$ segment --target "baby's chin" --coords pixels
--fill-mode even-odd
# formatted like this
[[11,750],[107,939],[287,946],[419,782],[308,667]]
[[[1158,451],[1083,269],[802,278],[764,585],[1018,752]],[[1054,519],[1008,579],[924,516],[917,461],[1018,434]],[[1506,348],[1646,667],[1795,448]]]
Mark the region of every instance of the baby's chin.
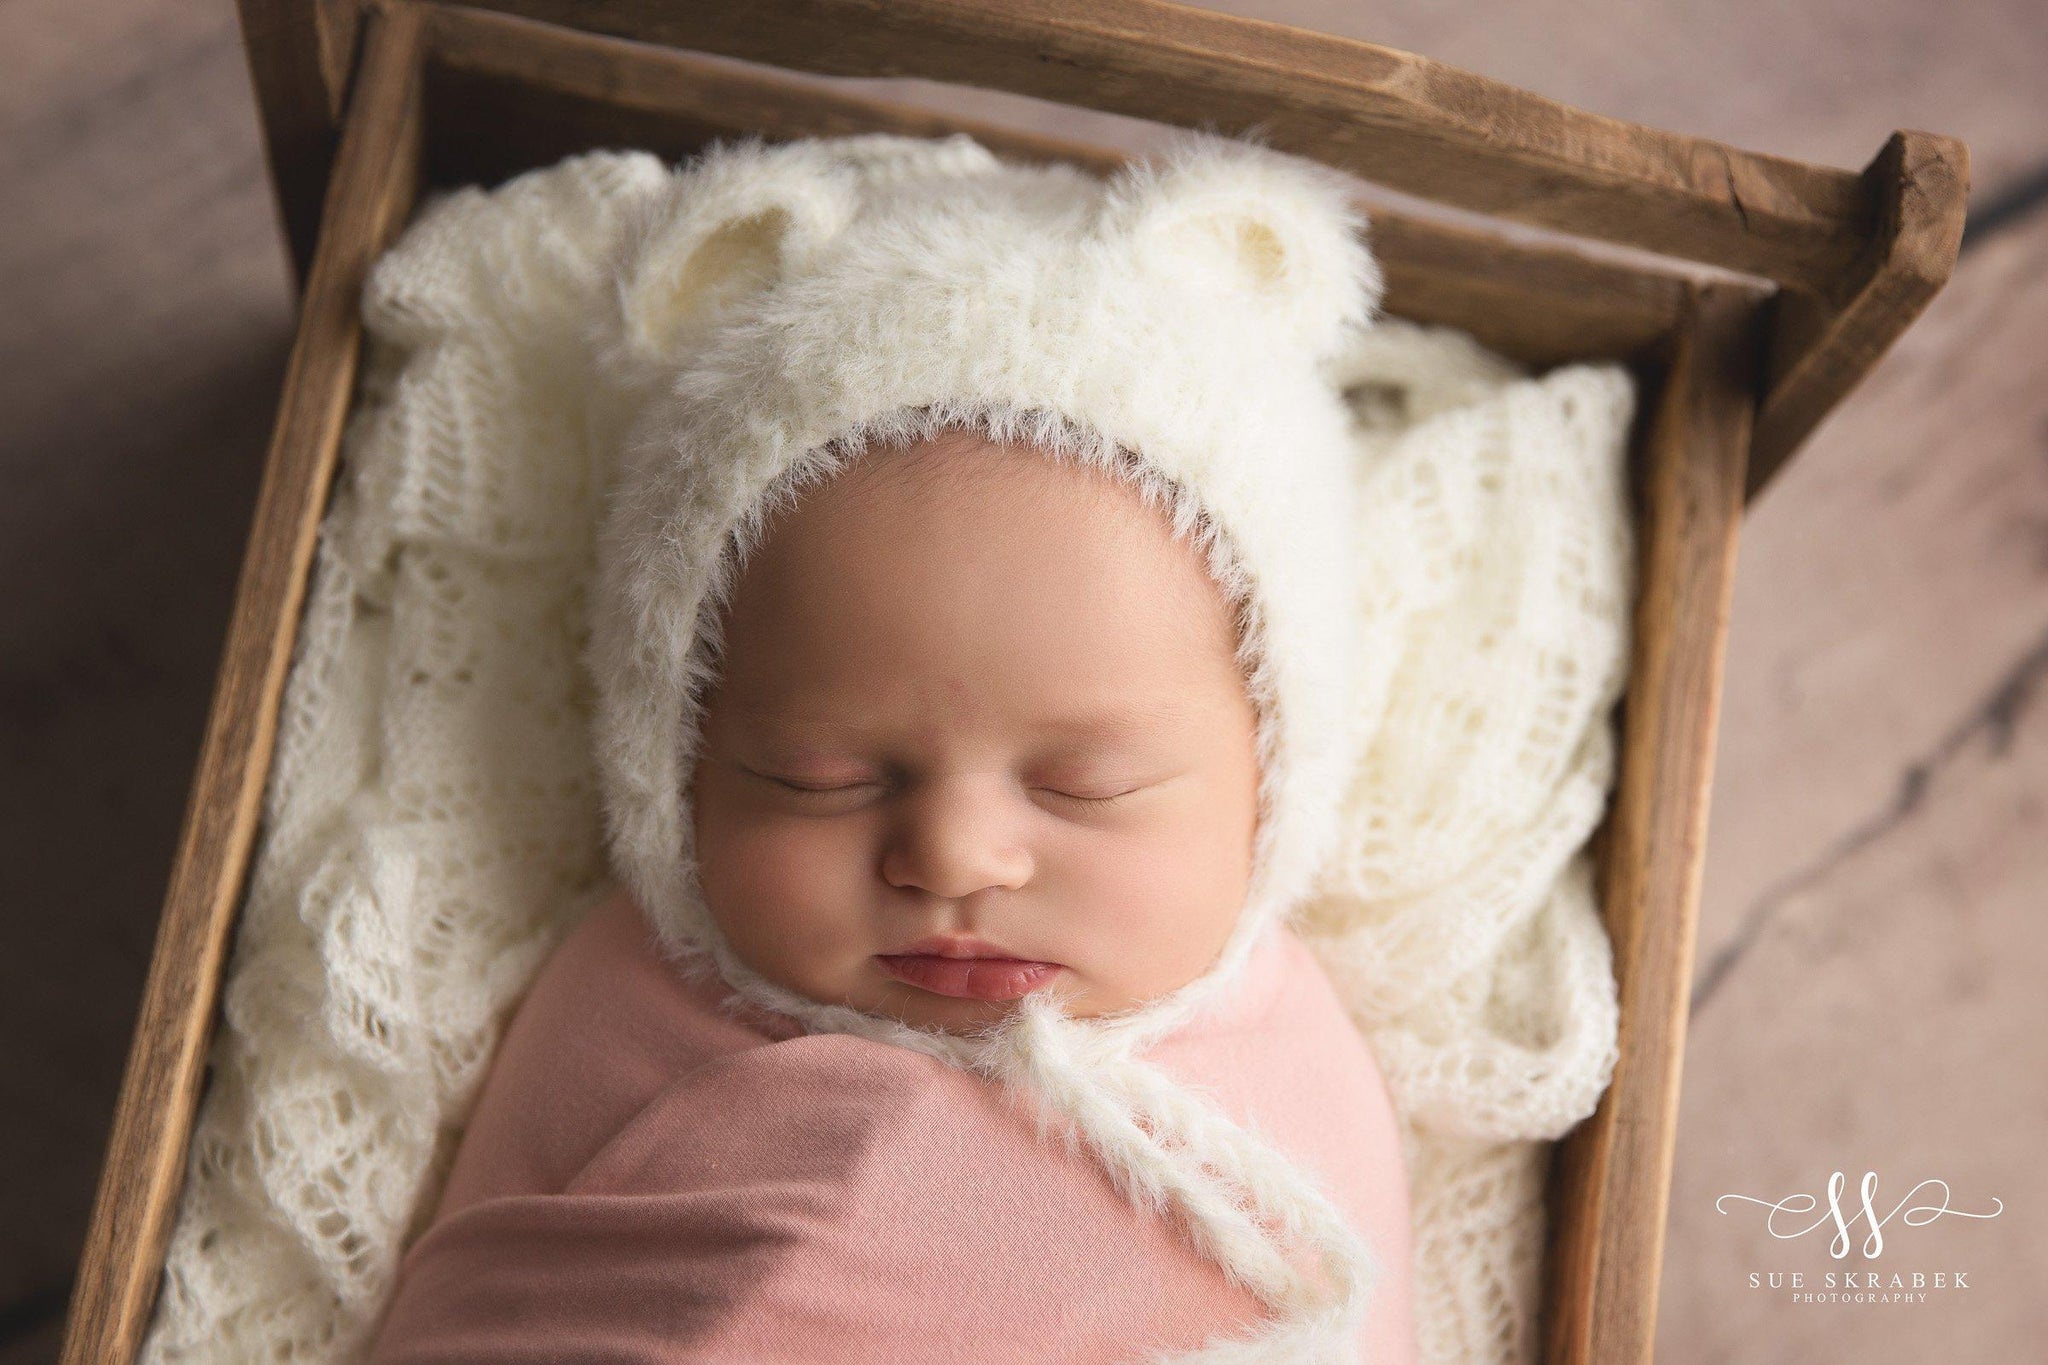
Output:
[[[912,1027],[958,1034],[969,1034],[994,1028],[1017,1015],[1028,997],[1005,1000],[967,999],[936,993],[899,981],[885,979],[865,986],[849,1004],[864,1012],[891,1018]],[[1084,1002],[1067,995],[1068,1013],[1089,1014]]]
[[1020,1001],[969,1001],[936,996],[905,985],[884,992],[885,998],[854,1004],[864,1012],[892,1019],[914,1028],[957,1034],[973,1034],[997,1027],[1017,1014],[1021,1006]]

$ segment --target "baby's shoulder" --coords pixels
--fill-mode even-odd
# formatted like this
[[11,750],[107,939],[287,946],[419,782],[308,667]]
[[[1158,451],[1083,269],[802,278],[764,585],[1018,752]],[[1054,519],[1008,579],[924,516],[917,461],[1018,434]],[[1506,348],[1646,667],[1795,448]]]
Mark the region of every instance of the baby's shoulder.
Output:
[[[524,1134],[572,1124],[579,1132],[563,1149],[583,1154],[574,1182],[626,1176],[613,1165],[643,1137],[666,1135],[671,1141],[651,1144],[708,1169],[734,1170],[732,1144],[776,1135],[754,1158],[821,1162],[814,1174],[827,1175],[913,1130],[937,1128],[978,1092],[970,1077],[922,1053],[852,1035],[805,1034],[793,1020],[744,1006],[714,974],[669,958],[634,899],[622,889],[595,905],[542,966],[499,1050],[486,1097]],[[690,1172],[678,1169],[663,1176],[643,1170],[638,1177],[672,1186],[687,1185]]]
[[590,1064],[643,1070],[649,1083],[725,1053],[759,1044],[764,1035],[763,1020],[735,1014],[721,1006],[728,993],[709,973],[665,954],[649,921],[628,892],[620,888],[595,905],[546,960],[520,1006],[506,1040],[506,1049],[557,1052],[556,1062],[585,1053]]
[[1273,984],[1259,1027],[1252,1031],[1270,1054],[1265,1075],[1275,1082],[1289,1086],[1291,1095],[1313,1097],[1313,1107],[1356,1128],[1378,1132],[1384,1149],[1399,1124],[1391,1092],[1370,1040],[1355,1022],[1313,949],[1291,927],[1279,926],[1269,937],[1269,967]]
[[1291,929],[1276,926],[1265,934],[1246,963],[1239,990],[1226,1007],[1162,1042],[1151,1055],[1155,1062],[1181,1082],[1205,1092],[1238,1121],[1256,1129],[1316,1173],[1361,1220],[1388,1229],[1403,1221],[1396,1200],[1406,1197],[1398,1116],[1388,1085],[1367,1038],[1354,1023],[1312,949]]
[[555,1193],[678,1077],[770,1040],[758,1023],[722,1009],[722,990],[668,960],[632,897],[621,889],[593,906],[543,963],[499,1042],[456,1158],[442,1205],[446,1210],[494,1195]]
[[1178,1050],[1207,1051],[1230,1057],[1264,1053],[1288,1056],[1304,1064],[1334,1067],[1378,1082],[1380,1072],[1364,1033],[1357,1027],[1316,954],[1298,933],[1286,925],[1275,925],[1260,936],[1244,964],[1240,978],[1221,1003],[1167,1043],[1161,1058],[1171,1057]]
[[1368,1038],[1360,1031],[1310,945],[1284,926],[1270,931],[1250,962],[1240,1008],[1222,1017],[1210,1032],[1193,1031],[1178,1049],[1162,1049],[1157,1060],[1176,1076],[1207,1091],[1239,1121],[1250,1125],[1315,1176],[1373,1248],[1381,1266],[1380,1308],[1369,1322],[1370,1358],[1411,1358],[1411,1205],[1398,1110]]
[[993,1091],[970,1074],[909,1049],[848,1034],[807,1034],[758,1042],[679,1072],[626,1123],[570,1184],[574,1193],[625,1193],[752,1184],[783,1190],[828,1191],[849,1210],[859,1204],[866,1183],[933,1166],[975,1148],[974,1136],[1014,1123]]

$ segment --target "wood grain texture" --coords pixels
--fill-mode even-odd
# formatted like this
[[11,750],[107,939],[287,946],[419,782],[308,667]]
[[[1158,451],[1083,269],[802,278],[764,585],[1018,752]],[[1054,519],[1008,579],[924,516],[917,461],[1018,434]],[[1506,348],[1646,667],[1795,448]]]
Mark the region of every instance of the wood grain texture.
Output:
[[[2039,985],[2048,939],[2040,892],[2048,882],[2048,707],[2041,704],[2048,654],[2038,650],[2009,719],[1963,720],[1927,772],[1911,814],[1828,859],[1762,926],[1742,970],[1717,992],[1689,1061],[1670,1219],[1670,1246],[1684,1249],[1683,1279],[1673,1265],[1659,1337],[1667,1360],[1899,1361],[2033,1361],[2048,1338],[2048,1244],[2037,1215],[2048,1192],[2039,1157],[2048,1114],[2048,996]],[[1800,1239],[1774,1241],[1755,1205],[1716,1206],[1725,1193],[1771,1200],[1823,1193],[1837,1169],[1853,1184],[1874,1171],[1881,1214],[1925,1179],[1945,1181],[1954,1209],[1998,1217],[1886,1223],[1881,1257],[1865,1260],[1859,1223],[1856,1250],[1840,1262],[1828,1255],[1829,1228]],[[1821,1289],[1829,1272],[1920,1274],[1965,1271],[1971,1284],[1901,1307],[1793,1304],[1788,1292],[1746,1287],[1754,1271],[1804,1272],[1807,1285]],[[1940,1185],[1920,1192],[1938,1207]]]
[[[1681,997],[1690,968],[1692,913],[1697,890],[1721,636],[1742,480],[1741,444],[1748,434],[1750,368],[1762,339],[1751,329],[1758,312],[1756,292],[1727,287],[1695,289],[1651,270],[1592,261],[1562,250],[1508,247],[1494,237],[1382,212],[1375,241],[1388,259],[1395,312],[1474,329],[1484,340],[1542,364],[1589,354],[1632,354],[1654,347],[1675,327],[1682,336],[1649,437],[1646,581],[1659,584],[1640,610],[1650,647],[1644,691],[1631,690],[1630,735],[1653,735],[1627,741],[1615,816],[1602,835],[1626,1019],[1622,1064],[1609,1103],[1567,1150],[1552,1192],[1560,1208],[1558,1241],[1553,1256],[1553,1288],[1560,1308],[1553,1314],[1549,1339],[1554,1359],[1645,1359],[1650,1324],[1654,1323],[1665,1187],[1670,1167],[1678,1055],[1684,1032]],[[707,71],[683,58],[568,35],[541,40],[546,31],[501,19],[450,12],[434,16],[434,65],[431,83],[446,96],[434,107],[450,112],[452,161],[496,155],[533,164],[578,148],[573,145],[550,149],[549,138],[572,138],[636,127],[659,129],[668,137],[701,139],[705,132],[777,125],[802,132],[845,131],[878,126],[939,132],[958,123],[869,101],[808,96],[805,102],[768,80],[731,76],[707,93]],[[1395,118],[1373,103],[1394,90],[1407,100],[1409,83],[1429,88],[1432,98],[1469,89],[1421,79],[1439,68],[1404,55],[1352,44],[1383,59],[1400,59],[1395,68],[1333,71],[1316,60],[1362,62],[1361,54],[1297,51],[1286,46],[1316,35],[1253,34],[1245,29],[1223,31],[1242,41],[1232,52],[1188,13],[1138,0],[1109,7],[1124,17],[1165,16],[1190,28],[1107,35],[1095,25],[1103,9],[1091,10],[1089,20],[1062,18],[1061,49],[1084,69],[1090,60],[1105,61],[1130,93],[1149,85],[1155,94],[1129,93],[1125,102],[1093,100],[1099,106],[1191,123],[1183,89],[1218,83],[1234,99],[1250,99],[1258,69],[1269,97],[1276,77],[1270,63],[1298,58],[1309,82],[1288,87],[1316,108],[1291,127],[1303,144],[1289,148],[1360,171],[1343,150],[1355,124],[1331,118],[1360,118],[1382,135],[1388,130],[1371,119],[1391,120],[1394,145],[1429,146],[1439,174],[1449,174],[1453,192],[1443,193],[1443,180],[1426,187],[1428,193],[1462,204],[1455,181],[1471,169],[1464,152],[1445,158],[1445,146],[1427,140],[1448,137],[1452,147],[1495,115],[1516,116],[1531,110],[1504,99],[1499,108],[1473,121],[1472,110],[1432,107]],[[1841,282],[1871,258],[1864,246],[1848,254],[1843,233],[1866,227],[1872,189],[1867,181],[1858,188],[1862,199],[1828,229],[1829,250],[1847,263],[1806,274],[1831,302],[1850,290],[1835,320],[1800,329],[1806,355],[1859,344],[1900,318],[1897,299],[1868,295],[1881,267],[1852,287]],[[229,826],[242,850],[215,869],[214,887],[233,881],[230,892],[211,901],[217,936],[197,943],[198,957],[186,959],[187,975],[204,977],[213,990],[255,809],[268,759],[268,733],[243,748],[242,791],[248,793],[247,826]],[[1627,225],[1586,227],[1587,206],[1618,184],[1645,168],[1633,162],[1590,189],[1579,183],[1559,202],[1578,203],[1553,222],[1542,198],[1517,204],[1511,217],[1669,251],[1671,243]],[[994,37],[1013,63],[1034,39],[1003,17],[958,4],[944,7],[982,39]],[[1084,149],[988,129],[981,134],[991,145],[1011,152],[1089,159]],[[1786,367],[1786,375],[1812,374],[1806,386],[1816,394],[1861,372],[1810,364],[1810,357]],[[947,61],[968,63],[945,78],[960,79],[981,58],[937,43],[939,68],[916,68],[921,75],[944,73]],[[1556,166],[1509,139],[1526,177],[1556,177]],[[187,1021],[197,1015],[202,1047],[213,998],[189,993],[182,999]],[[1747,221],[1753,209],[1730,175],[1719,205]],[[421,12],[399,5],[384,26],[379,53],[392,33],[417,25]],[[287,653],[298,604],[292,597],[289,611],[270,620]],[[836,2],[810,7],[841,23],[865,6]],[[324,81],[334,80],[336,43],[313,50]],[[524,108],[533,122],[508,132],[493,114]],[[308,546],[326,483],[322,472],[303,527]],[[256,730],[274,721],[275,691],[258,698]],[[1343,84],[1346,79],[1368,92],[1336,99],[1315,82]],[[421,136],[420,96],[409,96],[407,118],[413,140]],[[1772,241],[1781,225],[1766,211],[1759,241]],[[1840,323],[1865,296],[1875,299],[1852,326]],[[158,1005],[157,978],[177,975],[168,969],[154,973],[146,1012]],[[1032,86],[1031,94],[1057,93],[1068,76],[1055,72],[1052,86]],[[206,826],[195,790],[192,835],[202,835]],[[253,592],[246,580],[236,621],[239,632]],[[1651,137],[1666,152],[1690,140]],[[189,877],[182,852],[173,895]],[[1566,117],[1565,133],[1586,133],[1586,127]],[[342,155],[342,178],[352,173],[347,142]],[[1323,141],[1309,142],[1308,129],[1320,121]],[[247,717],[214,728],[236,734]],[[500,105],[467,98],[496,91]],[[373,64],[362,77],[364,93],[372,91]],[[1451,112],[1468,118],[1445,134]],[[1727,539],[1717,549],[1711,528],[1724,529]],[[471,126],[466,151],[461,136],[464,116]],[[330,204],[326,238],[334,233],[334,206]],[[212,730],[207,745],[209,762],[218,747]],[[300,382],[300,359],[294,354],[293,384]],[[148,1254],[160,1255],[161,1228]],[[400,172],[410,194],[411,165]],[[778,61],[809,60],[779,51]],[[128,1135],[117,1129],[116,1154]],[[351,368],[355,337],[346,340]],[[1270,137],[1277,125],[1260,119]],[[743,28],[751,21],[723,16]],[[280,425],[280,443],[292,410]],[[303,592],[302,565],[295,591]],[[873,52],[847,60],[869,61]],[[327,418],[338,427],[338,409]],[[1490,200],[1470,207],[1498,207]],[[124,1097],[123,1123],[131,1107]]]
[[278,212],[298,280],[306,284],[337,147],[345,94],[353,66],[362,9],[352,0],[237,0],[249,68],[262,116],[268,161]]
[[1772,348],[1768,394],[1757,417],[1748,477],[1749,495],[1757,494],[1827,414],[1851,392],[1949,279],[1960,249],[1969,190],[1969,150],[1960,140],[1915,132],[1896,133],[1866,172],[1865,179],[1883,209],[1881,229],[1860,269],[1826,298],[1796,289],[1780,293]]
[[[1968,151],[1956,138],[1898,133],[1862,176],[1788,161],[1773,164],[1715,143],[1608,120],[1390,48],[1147,0],[1018,11],[981,0],[922,0],[878,10],[867,0],[805,0],[787,12],[763,6],[656,9],[636,0],[567,4],[559,0],[504,0],[492,7],[548,21],[521,31],[461,19],[444,26],[454,66],[475,72],[519,48],[542,49],[550,28],[581,27],[830,74],[909,75],[1000,88],[1166,122],[1258,130],[1275,144],[1441,203],[1772,278],[1786,285],[1774,347],[1773,388],[1754,430],[1748,490],[1753,497],[1927,303],[1952,267],[1967,198]],[[558,50],[545,59],[530,54],[517,78],[529,94],[527,121],[563,128],[675,88],[678,71],[665,76],[624,47]],[[1481,339],[1542,362],[1597,352],[1567,347],[1539,356],[1505,343],[1544,330],[1569,335],[1584,313],[1569,306],[1544,309],[1546,322]],[[1772,254],[1791,212],[1826,249],[1796,269]],[[1699,236],[1700,225],[1733,216],[1734,239]],[[753,91],[762,132],[789,120],[761,110],[770,91]],[[1454,273],[1429,282],[1455,306],[1461,283]],[[1459,327],[1488,309],[1465,306],[1441,318]],[[1719,165],[1720,182],[1702,186],[1699,166]],[[788,42],[800,11],[806,45]],[[1795,167],[1806,189],[1786,197]],[[550,118],[549,103],[569,106],[567,117]]]
[[256,511],[210,716],[162,917],[69,1316],[63,1358],[78,1365],[133,1357],[157,1289],[164,1246],[176,1209],[228,945],[256,832],[281,698],[325,499],[353,389],[360,339],[359,295],[367,266],[401,228],[414,196],[420,132],[421,17],[411,8],[394,8],[379,21],[342,144]]
[[1894,129],[1930,129],[1960,137],[1971,145],[1978,199],[2000,197],[2038,176],[2044,152],[2044,106],[2039,76],[2048,53],[2048,29],[2038,0],[1986,0],[1940,9],[1903,0],[1807,0],[1792,6],[1741,0],[1706,7],[1687,0],[1521,0],[1511,7],[1475,3],[1360,4],[1353,0],[1202,0],[1206,7],[1337,34],[1421,54],[1587,110],[1816,164],[1853,168],[1867,165]]
[[[1471,210],[1670,254],[1829,293],[1852,268],[1880,210],[1852,171],[1742,151],[1718,142],[1600,116],[1415,54],[1305,29],[1154,0],[1073,0],[1022,7],[993,0],[787,0],[781,5],[667,6],[640,0],[489,0],[484,6],[558,25],[832,75],[906,76],[999,89],[1171,123],[1261,130],[1275,145],[1321,157],[1385,185]],[[305,33],[266,40],[297,81],[334,82],[334,70],[307,55],[331,49],[345,0],[310,6],[246,0],[265,32],[296,20]],[[277,101],[288,114],[318,107],[322,91]]]
[[[921,137],[965,131],[1001,155],[1037,162],[1064,160],[1104,174],[1126,159],[1119,149],[832,90],[771,72],[743,69],[682,53],[466,9],[434,7],[431,12],[430,154],[433,177],[439,183],[491,182],[593,147],[633,145],[679,160],[715,137],[758,135],[774,140],[880,131]],[[1585,358],[1645,356],[1666,342],[1683,303],[1684,279],[1655,267],[1596,258],[1566,246],[1534,243],[1371,205],[1370,239],[1387,278],[1387,311],[1401,317],[1468,330],[1489,346],[1537,367]]]
[[494,0],[482,6],[572,27],[827,74],[918,77],[988,87],[1171,123],[1263,130],[1274,146],[1323,159],[1388,186],[1473,210],[1604,240],[1621,242],[1787,282],[1824,288],[1849,267],[1873,211],[1853,173],[1743,152],[1720,144],[1597,116],[1418,56],[1353,40],[1151,0],[1067,0],[1023,6],[990,0],[793,0],[780,4],[674,6],[639,0]]
[[1665,1224],[1724,645],[1762,334],[1753,298],[1706,286],[1694,291],[1639,449],[1640,565],[1616,791],[1599,837],[1602,912],[1610,934],[1620,1002],[1619,1055],[1610,1085],[1595,1113],[1559,1145],[1548,1189],[1551,1238],[1546,1271],[1545,1359],[1551,1365],[1620,1365],[1652,1359]]

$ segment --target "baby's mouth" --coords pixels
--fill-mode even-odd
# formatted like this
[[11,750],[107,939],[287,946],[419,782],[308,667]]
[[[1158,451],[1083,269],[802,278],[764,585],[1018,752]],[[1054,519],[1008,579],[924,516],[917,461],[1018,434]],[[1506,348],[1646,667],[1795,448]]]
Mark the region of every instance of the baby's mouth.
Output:
[[898,980],[934,994],[963,999],[998,1001],[1016,1000],[1049,983],[1062,969],[1062,964],[1011,957],[990,945],[973,941],[932,939],[909,945],[905,952],[876,955],[875,959],[884,971]]

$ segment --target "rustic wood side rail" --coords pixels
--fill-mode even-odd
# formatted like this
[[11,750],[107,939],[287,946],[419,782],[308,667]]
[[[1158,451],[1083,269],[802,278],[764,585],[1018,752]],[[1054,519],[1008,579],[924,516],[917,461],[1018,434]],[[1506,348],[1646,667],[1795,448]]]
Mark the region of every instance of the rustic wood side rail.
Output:
[[182,1183],[223,971],[259,824],[280,704],[316,548],[318,519],[336,464],[357,371],[361,331],[360,295],[369,264],[395,239],[410,213],[422,145],[421,14],[407,9],[384,16],[360,76],[355,110],[342,143],[258,497],[215,692],[151,961],[69,1317],[62,1359],[69,1365],[131,1360],[151,1310]]
[[1639,466],[1643,512],[1638,532],[1640,589],[1634,614],[1618,780],[1605,825],[1600,904],[1612,943],[1621,1019],[1614,1076],[1596,1111],[1558,1146],[1548,1188],[1551,1210],[1544,1341],[1546,1362],[1647,1365],[1653,1360],[1658,1296],[1713,762],[1757,358],[1756,312],[1742,296],[1712,285],[1692,291],[1676,334],[1672,361],[1651,409]]
[[1264,128],[1274,145],[1337,165],[1381,184],[1472,210],[1657,251],[1810,288],[1828,288],[1859,253],[1873,210],[1854,173],[1765,156],[1592,114],[1411,54],[1354,40],[1153,0],[885,0],[792,0],[784,4],[678,5],[636,0],[483,0],[481,7],[577,28],[831,75],[916,77],[1000,89],[1068,104],[1179,124]]
[[1747,490],[1752,497],[1785,462],[1826,414],[1850,392],[1947,281],[1959,254],[1969,190],[1969,152],[1961,140],[1922,132],[1897,131],[1863,174],[1865,194],[1881,216],[1861,258],[1831,287],[1821,291],[1789,290],[1781,293],[1771,344],[1770,372],[1752,440]]
[[[1381,184],[1466,209],[1761,276],[1784,286],[1765,401],[1752,441],[1747,489],[1754,496],[1945,283],[1959,247],[1968,186],[1968,150],[1958,139],[1902,130],[1861,173],[1778,158],[1590,113],[1435,61],[1378,45],[1154,0],[758,0],[729,4],[677,4],[654,0],[480,0],[480,7],[574,28],[837,76],[912,76],[1003,90],[1148,119],[1236,132],[1259,128],[1273,145],[1328,162]],[[328,146],[345,90],[348,56],[362,4],[383,0],[241,0],[288,224],[303,262]]]

